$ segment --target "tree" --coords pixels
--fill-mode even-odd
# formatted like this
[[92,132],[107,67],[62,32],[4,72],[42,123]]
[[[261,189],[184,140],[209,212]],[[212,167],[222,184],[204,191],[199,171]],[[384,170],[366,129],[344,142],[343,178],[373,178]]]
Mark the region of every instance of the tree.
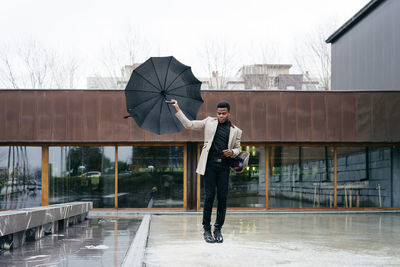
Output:
[[102,171],[102,162],[103,158],[102,153],[100,147],[88,146],[77,146],[72,148],[68,151],[67,160],[67,170],[72,171],[70,175],[75,176],[80,175],[80,167],[83,166],[86,168],[81,172],[94,171]]
[[213,41],[209,41],[205,43],[202,49],[199,53],[203,66],[206,66],[206,70],[208,74],[209,78],[209,89],[225,89],[227,85],[228,78],[233,74],[235,69],[237,69],[237,53],[234,52],[234,48],[227,44],[226,40],[215,40]]
[[0,85],[2,88],[23,89],[54,89],[75,88],[78,78],[77,71],[79,67],[78,61],[72,57],[63,58],[61,54],[54,51],[46,47],[34,40],[24,40],[19,42],[4,44],[1,45],[0,56]]
[[[138,34],[136,31],[129,27],[123,39],[118,40],[115,42],[110,42],[107,46],[102,49],[102,54],[99,66],[100,67],[93,70],[94,76],[96,79],[96,87],[103,88],[108,88],[111,86],[118,88],[118,84],[121,82],[126,82],[129,78],[133,69],[134,68],[123,68],[126,66],[133,66],[138,63],[142,63],[150,56],[151,46],[148,41]],[[126,69],[129,72],[125,73]]]
[[273,88],[277,86],[277,81],[274,79],[280,74],[276,71],[279,69],[275,67],[277,67],[281,61],[279,49],[278,45],[271,42],[266,43],[262,43],[256,46],[250,45],[251,48],[248,51],[249,53],[246,58],[250,59],[251,65],[246,66],[242,66],[239,73],[245,81],[245,85],[247,89],[251,89],[255,88],[260,89],[269,89]]
[[[295,52],[295,56],[294,57],[297,65],[302,73],[307,73],[310,71],[319,80],[320,86],[323,90],[330,90],[331,86],[331,48],[329,44],[325,43],[325,41],[330,34],[332,34],[337,27],[337,25],[334,19],[332,23],[325,23],[318,27],[313,31],[311,31],[301,44],[298,47]],[[304,76],[307,78],[307,75]]]
[[134,146],[132,149],[132,157],[131,159],[132,165],[137,166],[144,167],[153,166],[157,172],[158,171],[162,170],[168,167],[172,148],[165,146]]

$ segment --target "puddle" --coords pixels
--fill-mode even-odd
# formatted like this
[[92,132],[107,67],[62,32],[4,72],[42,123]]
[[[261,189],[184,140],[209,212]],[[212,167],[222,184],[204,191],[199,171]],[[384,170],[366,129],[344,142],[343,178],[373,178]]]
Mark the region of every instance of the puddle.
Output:
[[37,241],[26,242],[23,247],[8,251],[6,250],[0,250],[0,266],[63,266],[78,267],[82,266],[86,267],[91,265],[94,266],[120,266],[140,224],[142,218],[133,216],[121,218],[111,217],[107,218],[103,217],[92,217],[81,223],[73,225],[66,229],[54,234],[49,235]]

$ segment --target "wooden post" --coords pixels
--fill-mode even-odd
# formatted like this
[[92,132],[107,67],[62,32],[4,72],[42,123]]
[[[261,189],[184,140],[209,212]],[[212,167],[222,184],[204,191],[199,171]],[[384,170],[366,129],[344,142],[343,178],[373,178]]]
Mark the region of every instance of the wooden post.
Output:
[[183,207],[186,211],[187,207],[187,171],[188,171],[187,164],[187,143],[185,143],[184,146],[184,156],[183,161],[184,159],[183,166],[183,180],[184,178],[183,185]]
[[48,145],[42,145],[42,175],[41,180],[42,178],[41,200],[42,206],[46,206],[50,203],[48,202],[49,196],[49,149]]
[[266,192],[266,197],[265,201],[266,205],[266,211],[269,207],[269,191],[268,193],[269,187],[269,147],[267,146],[265,147],[266,159],[266,178],[265,182],[266,184],[265,188]]
[[[200,198],[201,190],[200,192],[201,188],[201,182],[200,178],[201,180],[200,174],[197,174],[197,210],[200,210],[201,202],[200,204],[201,200]],[[200,153],[201,147],[199,143],[197,151],[197,162],[199,161],[200,157]]]
[[334,208],[337,208],[337,149],[338,148],[334,147]]
[[119,146],[115,145],[115,209],[118,209],[118,147]]
[[185,205],[186,210],[197,210],[197,172],[196,174],[198,144],[194,142],[188,142],[185,144],[186,148],[185,156],[186,154],[186,160],[184,172],[184,178],[186,182],[185,188],[187,189],[185,194],[186,198],[185,202],[186,206]]

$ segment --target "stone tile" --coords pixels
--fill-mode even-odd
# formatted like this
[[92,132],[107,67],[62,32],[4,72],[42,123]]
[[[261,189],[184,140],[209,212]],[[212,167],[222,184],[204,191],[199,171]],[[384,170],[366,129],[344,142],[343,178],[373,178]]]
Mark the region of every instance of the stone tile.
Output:
[[228,214],[223,228],[224,244],[209,244],[204,242],[202,235],[201,215],[153,215],[145,258],[145,266],[270,266],[279,265],[312,266],[377,266],[400,265],[400,259],[398,255],[398,245],[400,241],[400,213],[368,213],[364,214],[262,214],[258,215],[248,214]]

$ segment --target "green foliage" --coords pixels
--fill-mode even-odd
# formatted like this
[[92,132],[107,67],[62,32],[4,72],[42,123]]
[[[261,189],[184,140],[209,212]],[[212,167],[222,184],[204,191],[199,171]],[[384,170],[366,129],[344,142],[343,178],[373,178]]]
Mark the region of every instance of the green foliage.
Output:
[[173,157],[178,161],[182,159],[183,151],[183,147],[156,146],[136,146],[132,148],[132,157],[131,159],[132,165],[136,166],[145,167],[152,166],[157,169],[164,170],[171,167],[170,165],[171,157]]
[[[76,147],[71,147],[67,156],[67,164],[66,169],[72,170],[71,175],[76,176],[88,171],[102,171],[107,168],[114,167],[109,158],[103,156],[102,152],[101,147],[89,146],[78,146]],[[78,168],[83,165],[86,168],[83,170]]]
[[79,176],[61,177],[53,177],[50,181],[50,193],[52,197],[66,197],[71,196],[72,198],[76,196],[89,195],[101,195],[114,194],[115,190],[114,188],[115,184],[114,175],[105,175],[98,178],[93,179]]

